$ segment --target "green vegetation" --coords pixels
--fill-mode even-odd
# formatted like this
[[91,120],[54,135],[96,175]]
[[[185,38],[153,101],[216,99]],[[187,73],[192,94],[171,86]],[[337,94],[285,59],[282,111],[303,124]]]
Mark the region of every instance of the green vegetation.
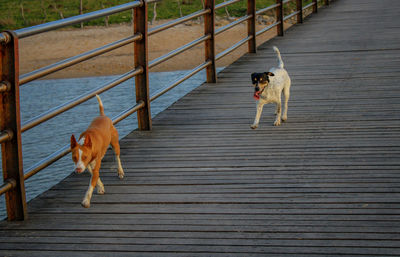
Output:
[[[0,30],[23,28],[77,15],[79,15],[80,5],[80,0],[0,0]],[[172,19],[192,13],[198,10],[202,9],[202,0],[162,0],[157,3],[157,19]],[[129,2],[129,0],[82,0],[83,13],[87,13],[93,11]],[[131,11],[126,11],[109,17],[95,20],[85,23],[85,25],[98,25],[127,23],[131,22]],[[246,12],[247,1],[242,1],[228,7],[229,16],[238,17],[244,15]],[[275,0],[256,0],[257,9],[263,8],[275,3]],[[149,21],[153,19],[154,4],[150,4],[148,9],[149,15]],[[217,15],[223,16],[226,15],[225,8],[218,10]],[[216,3],[220,3],[225,0],[216,0]]]

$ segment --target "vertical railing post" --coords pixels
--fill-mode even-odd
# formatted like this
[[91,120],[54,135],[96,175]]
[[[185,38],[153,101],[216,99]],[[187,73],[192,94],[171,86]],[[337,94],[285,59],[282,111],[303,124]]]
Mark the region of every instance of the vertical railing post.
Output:
[[12,138],[2,144],[1,148],[2,152],[2,159],[3,179],[15,182],[15,187],[7,192],[5,196],[8,219],[9,221],[18,220],[27,220],[27,210],[24,180],[21,141],[20,103],[19,90],[19,67],[18,44],[18,37],[12,32],[3,32],[7,40],[0,45],[0,58],[1,62],[0,71],[0,78],[2,82],[8,85],[8,90],[4,91],[0,93],[0,131],[8,130],[12,132]]
[[204,34],[207,35],[211,35],[211,38],[205,41],[205,60],[207,61],[211,61],[211,65],[207,66],[206,70],[207,78],[207,82],[210,83],[216,83],[217,78],[216,74],[215,51],[215,0],[205,0],[204,7],[205,5],[205,9],[209,9],[212,11],[209,13],[204,15]]
[[314,5],[313,6],[313,13],[317,13],[318,11],[318,0],[313,0]]
[[280,5],[276,8],[276,19],[279,24],[277,26],[277,32],[278,36],[283,36],[284,30],[284,25],[283,16],[284,18],[283,9],[283,5],[282,0],[276,0],[276,3]]
[[248,42],[248,51],[251,53],[256,53],[256,9],[255,0],[247,0],[247,15],[251,16],[251,17],[247,22],[248,32],[248,36],[251,37],[252,37]]
[[329,6],[329,0],[325,0],[325,5],[328,6]]
[[139,109],[137,113],[138,121],[138,126],[139,130],[151,130],[152,126],[150,106],[149,85],[148,52],[148,28],[147,30],[148,23],[147,2],[144,0],[142,0],[142,6],[134,8],[134,32],[135,34],[139,33],[143,36],[141,40],[135,41],[134,46],[134,60],[135,70],[140,68],[144,71],[135,77],[136,97],[136,102],[143,101],[145,104],[143,108]]
[[302,7],[303,9],[302,0],[296,0],[296,4],[297,10],[299,13],[297,15],[297,23],[303,23],[303,14]]

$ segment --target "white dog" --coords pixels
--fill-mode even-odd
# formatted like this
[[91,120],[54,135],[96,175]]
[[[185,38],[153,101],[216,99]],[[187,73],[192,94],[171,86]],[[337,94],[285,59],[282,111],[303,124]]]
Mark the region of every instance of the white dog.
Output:
[[[252,73],[251,76],[252,82],[255,88],[254,97],[257,102],[257,111],[256,116],[254,122],[251,126],[252,129],[256,129],[258,127],[260,118],[264,105],[270,103],[276,103],[276,118],[274,124],[275,126],[279,126],[281,124],[281,120],[286,122],[287,118],[288,103],[290,92],[291,80],[287,72],[284,68],[284,65],[278,48],[274,46],[273,48],[277,55],[278,59],[278,68],[274,67],[269,70],[269,72],[257,73]],[[285,97],[285,108],[281,119],[281,98],[282,90]]]

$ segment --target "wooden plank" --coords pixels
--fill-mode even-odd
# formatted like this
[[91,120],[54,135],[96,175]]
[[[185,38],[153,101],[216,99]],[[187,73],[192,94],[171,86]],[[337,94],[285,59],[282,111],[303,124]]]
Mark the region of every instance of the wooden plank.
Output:
[[[85,209],[80,206],[89,178],[88,173],[78,176],[73,174],[51,189],[29,203],[30,221],[18,223],[0,223],[0,255],[43,256],[277,256],[322,256],[331,255],[400,256],[400,137],[400,90],[398,85],[400,66],[400,37],[398,32],[400,4],[393,1],[354,0],[350,1],[332,1],[329,8],[320,8],[318,14],[304,20],[304,25],[291,27],[282,38],[276,38],[258,48],[258,54],[247,54],[219,73],[218,83],[200,86],[153,119],[152,132],[134,131],[121,141],[121,159],[127,176],[121,181],[117,178],[114,160],[111,150],[106,156],[102,165],[101,176],[106,191],[105,195],[93,195],[91,209]],[[278,46],[293,82],[289,104],[289,120],[280,127],[273,127],[274,105],[266,105],[258,131],[249,128],[255,113],[255,103],[252,98],[253,89],[248,75],[255,70],[265,70],[276,64],[276,57],[271,48],[274,44]]]

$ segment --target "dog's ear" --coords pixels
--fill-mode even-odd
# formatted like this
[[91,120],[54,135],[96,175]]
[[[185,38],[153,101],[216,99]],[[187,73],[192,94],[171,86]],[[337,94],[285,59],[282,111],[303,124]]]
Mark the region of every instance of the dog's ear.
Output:
[[71,147],[70,145],[71,149],[71,150],[77,146],[78,144],[73,134],[71,137]]
[[276,76],[271,72],[266,72],[264,73],[268,76]]
[[91,148],[92,144],[91,139],[89,135],[85,135],[84,147],[85,146]]

